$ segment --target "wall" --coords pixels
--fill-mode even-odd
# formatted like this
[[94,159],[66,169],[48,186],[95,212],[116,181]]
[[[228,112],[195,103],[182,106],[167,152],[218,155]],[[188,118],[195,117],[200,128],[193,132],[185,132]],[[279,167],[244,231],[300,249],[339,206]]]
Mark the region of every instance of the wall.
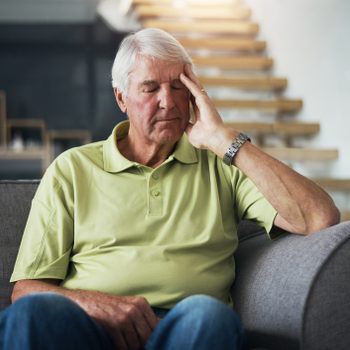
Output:
[[70,22],[79,23],[92,22],[95,16],[95,7],[99,0],[56,0],[52,1],[48,0],[0,0],[0,22],[5,23],[25,23],[62,22],[66,23]]
[[321,132],[317,137],[310,141],[310,145],[319,148],[338,148],[340,152],[338,160],[325,166],[300,164],[299,166],[307,175],[341,177],[350,178],[350,71],[350,0],[245,0],[252,9],[254,18],[261,26],[260,38],[268,42],[268,52],[275,60],[274,74],[287,77],[289,81],[289,86],[285,94],[290,97],[301,98],[305,101],[303,109],[296,117],[302,121],[318,121],[321,125]]

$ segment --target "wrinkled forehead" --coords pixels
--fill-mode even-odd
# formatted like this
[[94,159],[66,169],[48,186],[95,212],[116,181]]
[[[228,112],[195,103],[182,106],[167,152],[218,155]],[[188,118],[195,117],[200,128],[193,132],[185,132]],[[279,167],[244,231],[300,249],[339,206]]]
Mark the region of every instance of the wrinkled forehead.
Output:
[[174,80],[179,78],[180,73],[184,72],[185,63],[181,61],[176,61],[174,62],[165,60],[150,56],[145,56],[139,55],[136,59],[134,64],[129,74],[129,81],[138,82],[147,81],[151,80],[156,81],[160,83]]

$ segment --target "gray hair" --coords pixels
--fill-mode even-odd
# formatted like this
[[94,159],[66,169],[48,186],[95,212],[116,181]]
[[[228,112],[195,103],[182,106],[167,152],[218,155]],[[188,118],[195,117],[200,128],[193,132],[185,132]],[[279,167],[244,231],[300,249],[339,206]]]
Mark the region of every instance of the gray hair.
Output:
[[134,66],[137,56],[142,55],[172,62],[181,62],[193,65],[191,58],[181,44],[170,34],[160,29],[152,28],[147,28],[131,34],[124,38],[120,45],[120,46],[115,58],[112,69],[112,84],[113,88],[118,88],[123,93],[127,92],[129,74]]

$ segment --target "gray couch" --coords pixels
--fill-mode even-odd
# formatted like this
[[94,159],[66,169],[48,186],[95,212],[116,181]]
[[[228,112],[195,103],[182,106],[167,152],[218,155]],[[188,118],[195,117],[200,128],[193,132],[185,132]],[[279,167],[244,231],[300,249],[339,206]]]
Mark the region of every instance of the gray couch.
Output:
[[[236,309],[240,315],[247,330],[250,347],[283,350],[287,349],[324,350],[350,350],[350,222],[346,222],[307,237],[285,234],[273,241],[268,240],[265,234],[253,224],[245,223],[240,226],[240,246],[237,252],[237,278],[232,290]],[[32,198],[38,185],[38,181],[0,181],[0,311],[10,303],[10,295],[12,287],[8,282],[13,266]]]

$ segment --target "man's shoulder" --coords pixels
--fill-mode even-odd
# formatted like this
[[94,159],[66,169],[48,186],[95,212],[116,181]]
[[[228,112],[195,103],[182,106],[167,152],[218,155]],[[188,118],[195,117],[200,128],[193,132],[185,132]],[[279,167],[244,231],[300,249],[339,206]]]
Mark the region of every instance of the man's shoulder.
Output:
[[77,173],[92,167],[103,167],[103,141],[95,142],[71,148],[63,152],[57,156],[50,166],[47,172],[54,176],[59,176],[64,174],[68,175],[69,174]]

